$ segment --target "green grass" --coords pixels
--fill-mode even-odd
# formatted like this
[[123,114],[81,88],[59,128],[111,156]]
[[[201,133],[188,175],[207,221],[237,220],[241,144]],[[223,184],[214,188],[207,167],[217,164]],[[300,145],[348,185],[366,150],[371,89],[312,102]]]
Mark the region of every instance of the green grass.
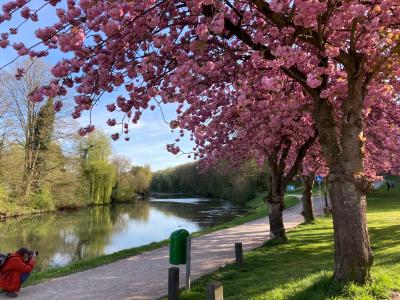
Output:
[[279,244],[268,242],[261,247],[245,255],[245,263],[241,266],[229,265],[201,278],[193,283],[191,292],[182,292],[180,299],[185,300],[195,300],[206,299],[205,292],[205,285],[212,280],[222,281],[224,290],[224,298],[242,300],[248,299],[283,300],[297,300],[348,299],[355,300],[390,299],[392,291],[400,291],[400,196],[399,181],[393,191],[385,192],[385,186],[379,190],[371,193],[368,198],[368,225],[375,258],[375,262],[372,271],[373,282],[363,286],[353,284],[341,285],[331,280],[333,264],[332,220],[328,218],[321,218],[313,224],[300,226],[288,232],[289,242]]
[[[82,271],[110,263],[156,249],[169,244],[169,240],[164,240],[164,241],[153,243],[139,247],[124,250],[111,254],[83,260],[75,262],[63,267],[56,267],[40,272],[32,272],[29,280],[26,285],[36,284],[51,279]],[[191,234],[193,237],[242,224],[254,220],[267,216],[267,209],[263,199],[263,194],[259,194],[248,203],[249,211],[246,215],[238,217],[229,222],[204,230]],[[287,208],[295,205],[299,203],[298,199],[293,196],[287,196],[285,199],[285,205]]]

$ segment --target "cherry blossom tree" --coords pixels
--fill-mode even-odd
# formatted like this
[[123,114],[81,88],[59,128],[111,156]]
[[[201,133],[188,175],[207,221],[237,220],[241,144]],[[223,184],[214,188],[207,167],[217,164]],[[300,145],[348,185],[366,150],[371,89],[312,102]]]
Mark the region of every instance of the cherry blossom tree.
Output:
[[[242,98],[240,90],[231,91],[228,101],[222,102],[208,100],[207,105],[214,106],[213,110],[204,109],[200,110],[190,107],[180,114],[176,121],[172,122],[191,132],[196,145],[193,151],[189,156],[200,157],[203,168],[207,168],[223,160],[229,160],[232,165],[240,166],[246,159],[256,159],[260,166],[269,165],[269,185],[267,201],[270,207],[270,213],[271,237],[285,239],[282,219],[283,199],[287,184],[298,171],[303,183],[303,194],[302,199],[304,222],[310,222],[314,220],[312,197],[311,198],[315,175],[328,175],[328,169],[322,154],[320,145],[316,141],[311,115],[305,114],[306,108],[310,103],[309,99],[295,92],[292,86],[281,86],[279,92],[268,95],[268,91],[261,89],[253,94],[255,98]],[[400,125],[398,116],[382,114],[382,107],[386,107],[383,111],[397,112],[400,108],[396,102],[388,102],[381,98],[370,99],[369,109],[365,112],[366,132],[369,141],[366,145],[366,176],[371,183],[379,178],[378,174],[397,170],[400,160],[400,152],[395,150],[400,140]],[[180,153],[179,146],[175,143],[168,146],[172,153]],[[280,106],[285,102],[285,110]],[[190,121],[196,119],[196,124]]]
[[[54,5],[59,21],[52,26],[39,29],[36,33],[39,43],[31,46],[18,41],[10,45],[10,36],[16,35],[26,21],[39,21],[40,9],[33,8],[28,0],[15,0],[4,4],[0,22],[5,22],[20,15],[24,22],[1,35],[0,48],[13,47],[19,56],[43,57],[55,48],[69,54],[53,68],[54,81],[32,93],[30,97],[32,101],[40,101],[45,97],[65,94],[67,88],[75,87],[78,94],[75,99],[76,106],[73,118],[97,104],[103,94],[124,85],[129,96],[119,96],[115,102],[107,105],[109,111],[119,110],[123,113],[122,134],[129,132],[129,122],[138,122],[142,109],[154,109],[161,101],[187,103],[200,110],[213,109],[207,101],[216,97],[223,102],[232,87],[249,77],[260,78],[257,86],[246,85],[242,92],[245,99],[261,86],[273,91],[279,90],[282,80],[291,80],[311,101],[309,111],[317,128],[322,152],[328,166],[334,225],[335,263],[334,278],[343,281],[365,282],[370,279],[369,271],[373,260],[366,223],[366,193],[371,186],[365,172],[365,154],[364,113],[369,107],[369,98],[382,97],[393,103],[399,88],[399,37],[400,5],[397,0],[257,0],[199,0],[177,1],[159,0],[141,1],[135,0],[118,2],[83,0],[79,2],[68,0],[65,7],[60,0],[43,1],[43,6]],[[79,132],[84,135],[94,129],[90,124]],[[109,125],[117,124],[113,117],[109,119]],[[17,72],[17,77],[23,76],[25,69]],[[55,109],[61,109],[61,102],[56,102]],[[117,139],[121,133],[115,133],[112,138]]]
[[[224,96],[224,101],[220,101],[220,97],[213,97],[204,105],[214,107],[210,109],[198,108],[192,105],[180,112],[177,118],[172,124],[179,124],[180,130],[188,130],[196,145],[190,155],[201,159],[201,167],[206,168],[217,164],[223,160],[228,160],[232,166],[241,166],[245,160],[253,159],[257,161],[260,167],[268,166],[268,185],[266,201],[268,205],[270,232],[271,238],[282,240],[286,240],[285,231],[282,214],[284,207],[284,195],[287,185],[297,173],[306,154],[317,138],[317,133],[310,113],[305,108],[310,105],[310,98],[304,95],[290,82],[282,82],[279,91],[270,92],[265,88],[256,89],[251,97],[245,97],[241,90],[232,88]],[[175,143],[168,145],[169,150],[174,153],[179,152],[179,145]],[[247,84],[251,84],[251,78],[247,78]],[[281,107],[284,102],[286,107]]]

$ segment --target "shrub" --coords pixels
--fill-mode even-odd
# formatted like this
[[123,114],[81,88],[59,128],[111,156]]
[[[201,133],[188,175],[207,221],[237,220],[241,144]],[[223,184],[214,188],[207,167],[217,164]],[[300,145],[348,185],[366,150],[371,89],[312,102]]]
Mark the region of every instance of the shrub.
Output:
[[2,185],[0,183],[0,218],[5,217],[16,216],[31,212],[32,210],[31,208],[27,207],[21,207],[17,201],[17,199],[15,195],[10,194],[6,188]]
[[33,208],[42,211],[53,211],[55,210],[55,206],[52,194],[50,189],[48,186],[44,186],[40,191],[31,195],[31,200]]

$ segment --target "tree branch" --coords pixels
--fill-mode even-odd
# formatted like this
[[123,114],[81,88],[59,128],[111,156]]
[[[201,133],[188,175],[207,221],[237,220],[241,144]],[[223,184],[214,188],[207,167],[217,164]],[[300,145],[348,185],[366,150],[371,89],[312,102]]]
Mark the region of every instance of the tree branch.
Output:
[[[269,60],[274,60],[276,57],[272,53],[270,49],[264,45],[258,43],[254,43],[250,35],[245,31],[240,26],[233,23],[229,18],[225,18],[225,28],[229,31],[245,44],[254,50],[262,52],[263,58]],[[281,69],[286,75],[300,83],[300,84],[309,91],[313,90],[307,84],[307,76],[297,68],[293,66],[288,68],[282,66]]]
[[311,30],[299,25],[295,25],[290,18],[286,17],[284,14],[275,12],[270,9],[269,4],[261,0],[252,0],[252,2],[261,13],[277,27],[281,29],[285,27],[291,27],[296,31],[293,33],[293,37],[297,37],[301,40],[311,44],[321,50],[323,45],[323,39],[321,42],[318,32]]
[[284,182],[285,187],[287,183],[292,180],[295,175],[297,174],[303,160],[308,150],[313,144],[317,138],[318,136],[318,132],[319,131],[315,130],[315,134],[307,139],[305,143],[301,146],[297,154],[295,161],[292,166],[292,167],[288,173],[283,180]]

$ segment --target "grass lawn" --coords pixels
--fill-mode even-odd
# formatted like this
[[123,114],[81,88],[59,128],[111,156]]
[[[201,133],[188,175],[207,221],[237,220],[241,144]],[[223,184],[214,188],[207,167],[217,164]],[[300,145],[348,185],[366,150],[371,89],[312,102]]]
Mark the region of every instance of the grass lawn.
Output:
[[263,246],[245,255],[245,263],[241,266],[229,265],[201,278],[193,283],[191,293],[183,292],[180,299],[192,300],[206,299],[205,292],[205,285],[212,280],[222,281],[224,290],[224,298],[241,300],[250,299],[263,299],[267,300],[284,299],[293,300],[352,299],[390,299],[393,290],[400,291],[400,183],[398,180],[395,190],[385,191],[385,184],[380,190],[372,192],[368,198],[368,225],[375,258],[375,262],[372,270],[373,282],[365,287],[352,284],[344,286],[335,283],[331,280],[333,264],[332,221],[330,218],[323,218],[310,225],[302,225],[288,232],[289,242],[281,244],[275,244],[268,242]]
[[[130,257],[165,246],[169,244],[168,239],[163,241],[139,247],[124,250],[111,254],[75,262],[63,267],[52,268],[48,270],[40,272],[33,271],[26,285],[36,284],[51,279],[82,271]],[[238,217],[227,223],[215,226],[209,229],[198,232],[192,234],[193,237],[242,224],[254,220],[267,216],[267,209],[265,204],[263,201],[263,194],[259,194],[248,203],[249,211],[246,215]],[[299,203],[298,199],[293,196],[287,196],[285,199],[285,205],[287,208],[295,205]]]

